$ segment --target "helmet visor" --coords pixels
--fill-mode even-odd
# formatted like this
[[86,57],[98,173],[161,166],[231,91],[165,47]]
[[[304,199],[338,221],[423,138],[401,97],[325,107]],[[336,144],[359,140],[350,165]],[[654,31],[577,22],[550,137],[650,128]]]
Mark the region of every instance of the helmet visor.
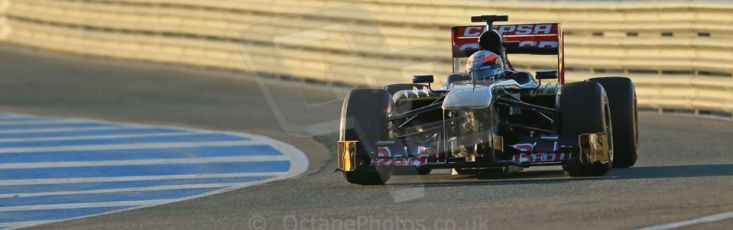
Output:
[[489,79],[495,78],[501,75],[503,71],[502,70],[501,68],[483,68],[485,69],[473,70],[469,72],[469,73],[472,79],[476,81],[491,80]]

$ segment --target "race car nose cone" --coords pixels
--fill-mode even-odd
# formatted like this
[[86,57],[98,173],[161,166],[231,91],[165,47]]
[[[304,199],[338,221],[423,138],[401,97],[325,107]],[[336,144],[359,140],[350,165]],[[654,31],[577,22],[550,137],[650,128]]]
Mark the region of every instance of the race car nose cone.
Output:
[[461,85],[453,88],[448,94],[444,100],[442,105],[442,109],[447,110],[476,109],[483,109],[488,108],[491,104],[492,98],[491,87],[474,87],[471,85]]

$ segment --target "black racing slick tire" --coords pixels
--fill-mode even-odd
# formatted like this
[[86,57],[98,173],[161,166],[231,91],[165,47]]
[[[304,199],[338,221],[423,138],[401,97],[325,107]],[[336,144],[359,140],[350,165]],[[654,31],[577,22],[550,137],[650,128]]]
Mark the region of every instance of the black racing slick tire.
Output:
[[388,108],[390,105],[391,99],[387,91],[379,89],[354,89],[348,94],[343,103],[340,122],[341,126],[339,136],[340,140],[354,140],[358,141],[356,149],[357,152],[355,165],[356,169],[350,172],[342,172],[347,181],[353,184],[366,185],[380,185],[386,183],[390,177],[390,172],[385,170],[380,170],[372,166],[368,153],[376,151],[376,145],[375,141],[382,140],[387,138],[388,120]]
[[590,79],[590,81],[597,82],[603,86],[608,96],[613,124],[614,156],[614,160],[613,164],[614,168],[628,168],[634,166],[637,161],[639,153],[638,136],[638,119],[637,102],[634,83],[628,78],[622,77],[604,77]]
[[[559,129],[560,134],[574,135],[578,135],[586,133],[609,133],[609,139],[612,143],[612,135],[611,120],[607,96],[602,86],[595,82],[587,81],[564,84],[561,90],[559,106],[561,111]],[[607,162],[597,162],[589,164],[583,164],[579,162],[572,163],[562,166],[566,174],[573,177],[594,176],[603,176],[612,168],[612,160]],[[609,146],[610,158],[613,159],[613,154],[612,147]]]

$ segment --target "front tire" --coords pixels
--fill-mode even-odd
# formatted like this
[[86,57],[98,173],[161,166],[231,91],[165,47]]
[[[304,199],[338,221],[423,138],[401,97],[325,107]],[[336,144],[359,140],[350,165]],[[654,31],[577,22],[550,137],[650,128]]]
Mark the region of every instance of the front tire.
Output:
[[613,135],[614,145],[613,147],[615,156],[613,164],[614,168],[628,168],[634,166],[637,161],[639,153],[638,136],[638,120],[637,101],[634,84],[629,78],[621,77],[604,77],[591,79],[589,80],[601,84],[607,93],[609,100],[611,115],[613,122]]
[[609,152],[611,161],[605,162],[596,162],[589,164],[583,164],[576,162],[562,166],[567,175],[574,177],[591,176],[599,176],[604,175],[611,169],[613,160],[613,144],[610,110],[606,93],[602,86],[596,82],[586,81],[581,82],[570,83],[563,86],[560,96],[560,121],[559,130],[560,134],[577,135],[588,133],[607,133],[609,137]]
[[339,140],[354,140],[358,141],[356,149],[357,153],[356,158],[356,170],[349,172],[342,172],[347,181],[353,184],[366,185],[381,185],[387,182],[392,174],[388,171],[379,169],[371,165],[371,160],[368,153],[376,151],[376,146],[375,141],[386,139],[387,137],[388,122],[387,115],[391,100],[390,96],[385,90],[375,89],[354,89],[347,95],[342,106],[341,119],[341,124]]

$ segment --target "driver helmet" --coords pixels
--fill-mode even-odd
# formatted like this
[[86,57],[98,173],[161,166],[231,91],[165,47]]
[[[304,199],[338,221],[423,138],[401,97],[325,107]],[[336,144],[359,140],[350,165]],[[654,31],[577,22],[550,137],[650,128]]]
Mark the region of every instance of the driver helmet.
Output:
[[504,73],[504,65],[502,59],[499,55],[490,51],[482,50],[476,52],[469,57],[467,63],[466,70],[471,78],[477,81],[490,80],[502,76]]

